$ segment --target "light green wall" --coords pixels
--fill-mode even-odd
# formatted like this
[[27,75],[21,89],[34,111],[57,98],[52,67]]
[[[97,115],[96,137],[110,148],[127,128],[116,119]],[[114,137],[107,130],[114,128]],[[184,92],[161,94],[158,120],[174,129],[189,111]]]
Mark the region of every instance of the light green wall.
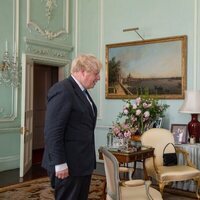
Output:
[[[8,42],[8,51],[11,57],[12,56],[14,43],[20,42],[17,49],[18,53],[19,71],[22,72],[22,54],[27,54],[32,57],[43,59],[54,59],[59,63],[64,63],[69,61],[72,59],[72,55],[74,31],[74,0],[69,0],[69,12],[67,12],[66,6],[67,0],[61,0],[57,1],[57,5],[54,10],[51,20],[48,22],[46,15],[46,9],[45,7],[46,1],[36,0],[0,0],[0,24],[1,28],[0,35],[0,64],[2,64],[2,58],[5,47],[6,39]],[[0,171],[17,168],[19,167],[20,151],[20,139],[21,117],[21,109],[22,105],[21,96],[22,95],[21,88],[22,90],[21,84],[17,89],[0,84],[0,91],[1,95],[0,100]],[[47,38],[50,34],[55,35],[61,31],[66,29],[66,25],[67,17],[69,17],[69,31],[51,38]],[[35,23],[28,26],[28,21]],[[17,6],[19,6],[19,12],[17,12]],[[19,33],[17,28],[19,25]],[[30,3],[29,7],[26,6]],[[17,21],[18,16],[19,16],[19,20]],[[67,72],[70,69],[66,69]],[[28,15],[30,19],[28,20]]]
[[[99,114],[96,131],[96,148],[98,149],[99,146],[105,144],[106,140],[106,134],[119,112],[122,109],[123,103],[120,99],[105,99],[105,45],[108,44],[134,41],[141,40],[137,34],[133,32],[123,32],[123,29],[128,28],[139,27],[139,32],[144,39],[151,39],[182,35],[187,35],[188,39],[187,50],[187,90],[200,89],[199,72],[200,72],[199,53],[200,47],[199,42],[200,24],[198,23],[200,20],[200,3],[196,0],[150,0],[127,0],[123,1],[119,0],[92,0],[80,0],[78,1],[79,12],[77,13],[78,17],[78,40],[81,40],[77,44],[78,51],[97,52],[104,66],[102,71],[100,84],[95,88],[95,92],[91,92],[96,101],[99,109]],[[190,115],[184,114],[180,114],[178,111],[183,101],[175,99],[173,100],[161,100],[165,103],[169,104],[170,108],[166,111],[166,116],[163,121],[163,127],[170,130],[171,124],[187,124],[190,119]],[[98,37],[96,33],[98,30]]]
[[[34,29],[28,29],[26,22],[26,11],[27,0],[20,0],[19,31],[20,29],[19,40],[19,60],[22,54],[28,51],[24,38],[35,39],[46,42],[50,45],[55,43],[59,45],[64,44],[73,47],[73,51],[67,51],[67,58],[71,58],[75,55],[81,53],[91,53],[99,57],[103,64],[103,69],[101,73],[101,80],[91,92],[92,95],[98,107],[99,112],[96,130],[96,148],[106,143],[106,133],[122,107],[123,103],[120,99],[105,99],[105,45],[107,44],[141,40],[135,32],[122,32],[126,28],[139,27],[139,33],[146,39],[160,38],[165,37],[183,35],[187,35],[188,39],[187,56],[187,89],[200,89],[200,82],[199,78],[200,70],[200,58],[199,60],[200,44],[199,36],[200,30],[200,4],[198,0],[125,0],[70,0],[70,19],[69,34],[50,40],[44,37]],[[7,169],[8,164],[11,163],[11,168],[16,168],[19,164],[15,162],[19,155],[19,138],[21,99],[21,90],[19,87],[18,92],[18,105],[17,118],[12,121],[0,121],[0,171]],[[4,49],[6,38],[9,43],[9,51],[12,51],[13,24],[12,19],[12,14],[5,19],[4,14],[8,12],[12,13],[13,5],[13,0],[0,0],[0,26],[4,27],[0,33],[0,52],[2,56]],[[190,120],[190,116],[186,114],[180,114],[178,110],[184,100],[164,100],[162,101],[170,105],[163,123],[163,128],[170,128],[171,124],[177,124],[175,123],[186,124]],[[30,17],[43,27],[46,24],[45,17],[41,12],[43,8],[40,0],[30,0],[32,9]],[[56,17],[48,27],[55,32],[61,24],[61,12],[57,11]],[[8,109],[10,102],[6,102],[6,97],[0,97],[0,105]],[[9,99],[9,89],[0,87],[1,94],[8,95]],[[43,46],[38,47],[38,44],[32,45],[36,50],[43,49]],[[8,147],[12,144],[12,148]],[[6,164],[2,163],[6,160]],[[0,114],[0,120],[2,119]]]

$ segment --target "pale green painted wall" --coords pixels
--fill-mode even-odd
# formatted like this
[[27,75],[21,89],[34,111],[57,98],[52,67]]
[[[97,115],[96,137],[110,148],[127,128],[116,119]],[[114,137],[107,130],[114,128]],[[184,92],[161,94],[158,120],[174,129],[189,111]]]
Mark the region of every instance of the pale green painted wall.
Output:
[[[2,62],[2,57],[5,50],[5,41],[8,40],[8,53],[12,54],[14,45],[13,38],[16,37],[17,30],[15,24],[16,17],[15,10],[18,1],[19,3],[19,38],[15,38],[15,40],[19,39],[19,47],[18,51],[19,59],[19,67],[21,72],[22,60],[22,54],[24,53],[36,56],[55,58],[59,61],[64,57],[61,56],[65,55],[64,59],[72,60],[72,49],[74,37],[74,0],[69,0],[69,13],[66,14],[65,4],[67,3],[67,0],[61,0],[57,1],[57,5],[49,24],[45,14],[46,14],[45,7],[46,1],[36,0],[0,0],[0,24],[1,28],[0,35],[0,65]],[[0,171],[17,168],[19,167],[20,151],[20,138],[21,116],[21,91],[21,86],[16,90],[10,87],[4,85],[0,85],[0,94],[1,92],[0,101]],[[56,38],[49,39],[37,31],[34,27],[28,28],[27,23],[27,10],[29,10],[30,16],[30,20],[38,25],[41,29],[43,31],[47,30],[53,34],[66,28],[65,23],[66,25],[67,16],[69,16],[69,33],[65,33]],[[30,1],[30,9],[26,6]],[[29,39],[32,43],[27,42],[25,39]],[[46,42],[46,46],[41,42]]]
[[[105,99],[105,45],[115,43],[134,41],[140,40],[139,36],[133,32],[122,32],[126,28],[139,27],[139,33],[146,39],[160,38],[165,37],[183,35],[187,35],[188,39],[187,58],[187,87],[189,90],[194,89],[200,89],[199,72],[200,72],[199,53],[200,48],[199,43],[200,24],[198,22],[200,18],[200,5],[198,1],[192,0],[149,0],[127,0],[123,1],[119,0],[94,1],[86,0],[79,0],[78,3],[79,7],[78,36],[79,41],[77,47],[78,51],[97,52],[104,66],[101,77],[100,87],[97,87],[94,96],[98,101],[98,106],[100,113],[97,124],[96,133],[96,147],[98,150],[98,147],[106,142],[106,134],[113,121],[115,120],[118,113],[122,108],[123,102],[120,100]],[[171,125],[175,123],[182,124],[187,124],[190,119],[190,115],[184,114],[180,114],[178,110],[184,100],[161,100],[170,105],[163,123],[164,128],[170,129]],[[99,31],[98,36],[94,37],[97,30]],[[197,34],[197,38],[195,38],[195,34]],[[197,57],[194,56],[196,52]],[[95,16],[92,15],[96,12]]]
[[[99,113],[96,131],[96,148],[106,143],[106,133],[122,107],[123,103],[121,100],[117,100],[105,99],[105,44],[141,40],[135,32],[123,32],[123,28],[140,27],[139,32],[145,39],[149,39],[181,35],[188,35],[187,62],[187,89],[200,89],[200,83],[199,79],[200,69],[200,61],[199,57],[200,47],[199,43],[200,23],[200,3],[196,0],[129,0],[122,1],[118,0],[74,0],[70,2],[70,32],[63,42],[60,37],[53,41],[60,44],[63,43],[73,46],[74,51],[69,56],[75,55],[81,53],[90,53],[94,54],[101,59],[104,68],[101,73],[101,80],[91,93],[98,107]],[[7,161],[12,164],[12,168],[18,167],[15,161],[19,153],[19,131],[10,129],[11,128],[20,128],[20,111],[17,117],[13,122],[0,122],[0,170],[8,169],[7,165],[3,165],[1,161]],[[178,110],[184,100],[162,100],[171,106],[167,111],[163,126],[169,129],[172,123],[178,123],[185,124],[190,120],[190,116],[186,114],[180,114]],[[26,0],[20,0],[20,57],[26,48],[24,37],[40,39],[52,43],[34,31],[29,31],[26,26]],[[2,56],[4,48],[4,42],[7,37],[10,43],[12,40],[12,19],[8,18],[6,21],[2,19],[2,12],[0,12],[0,25],[5,27],[4,31],[0,31],[0,52]],[[0,0],[0,11],[6,9],[11,11],[12,4],[12,0]],[[7,89],[0,88],[0,92],[6,95]],[[39,11],[33,9],[31,12],[33,15]],[[19,109],[20,107],[20,88],[19,90]],[[59,25],[60,22],[51,26],[53,27]],[[8,48],[12,51],[12,45]],[[41,4],[40,0],[35,3]],[[9,149],[9,144],[13,146]],[[9,141],[15,141],[10,144]],[[37,15],[35,20],[40,16]],[[40,21],[43,25],[44,21]],[[2,98],[3,102],[6,99]]]

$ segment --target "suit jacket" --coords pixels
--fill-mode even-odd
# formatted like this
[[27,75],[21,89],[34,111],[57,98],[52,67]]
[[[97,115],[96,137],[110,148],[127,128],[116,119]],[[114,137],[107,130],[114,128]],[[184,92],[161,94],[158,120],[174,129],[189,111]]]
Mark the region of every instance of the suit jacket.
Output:
[[94,131],[96,123],[97,109],[94,103],[90,97],[89,97],[93,105],[94,112],[87,98],[80,88],[71,76],[63,81],[57,83],[50,88],[48,95],[48,99],[45,122],[45,128],[44,132],[45,138],[45,149],[42,164],[43,167],[46,168],[49,173],[55,172],[55,165],[62,164],[66,162],[68,166],[70,175],[75,176],[79,176],[90,175],[96,167],[95,145],[94,142]]

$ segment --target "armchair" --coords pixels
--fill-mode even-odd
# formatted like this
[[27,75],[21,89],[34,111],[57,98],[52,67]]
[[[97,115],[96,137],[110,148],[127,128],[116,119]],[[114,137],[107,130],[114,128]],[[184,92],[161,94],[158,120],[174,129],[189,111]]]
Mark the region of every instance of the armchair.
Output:
[[147,200],[145,199],[154,200],[152,199],[158,200],[162,200],[162,197],[160,192],[150,186],[151,181],[137,180],[130,180],[122,182],[119,178],[119,164],[117,160],[113,154],[108,151],[105,147],[100,147],[100,149],[99,149],[103,156],[104,161],[104,165],[107,183],[107,191],[106,200],[130,200],[134,199],[141,200]]
[[[168,130],[161,128],[153,128],[143,133],[141,137],[141,141],[142,145],[150,146],[156,149],[154,151],[154,156],[153,158],[149,158],[145,160],[145,165],[147,172],[148,176],[149,176],[157,181],[158,183],[161,194],[163,194],[164,186],[175,181],[194,180],[197,184],[196,194],[198,199],[200,199],[199,191],[200,183],[200,171],[197,169],[195,167],[192,163],[189,158],[189,153],[184,150],[180,148],[176,147],[175,148],[177,154],[180,153],[182,154],[184,159],[185,159],[185,165],[165,166],[163,164],[163,150],[165,146],[169,143],[173,143],[174,145],[174,138],[172,133]],[[170,153],[174,152],[173,148],[166,150]]]

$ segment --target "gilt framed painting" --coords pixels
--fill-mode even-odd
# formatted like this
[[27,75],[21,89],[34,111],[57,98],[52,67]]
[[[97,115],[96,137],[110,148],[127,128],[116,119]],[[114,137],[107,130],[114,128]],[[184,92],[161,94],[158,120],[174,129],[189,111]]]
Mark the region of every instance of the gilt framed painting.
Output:
[[123,43],[109,44],[106,45],[106,99],[127,99],[135,98],[143,94],[147,94],[153,98],[166,99],[183,99],[186,88],[186,67],[187,61],[186,57],[187,53],[187,36],[183,35],[184,36],[178,36],[163,38],[130,42]]

